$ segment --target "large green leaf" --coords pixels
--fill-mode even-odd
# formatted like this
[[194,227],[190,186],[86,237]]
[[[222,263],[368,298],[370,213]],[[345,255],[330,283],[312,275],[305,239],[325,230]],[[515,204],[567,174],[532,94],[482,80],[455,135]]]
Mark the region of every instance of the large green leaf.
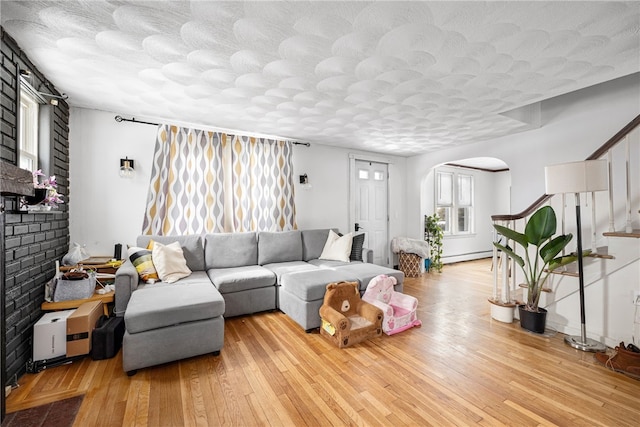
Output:
[[556,217],[553,208],[549,206],[544,206],[533,214],[525,226],[525,232],[528,242],[536,246],[540,246],[556,232]]
[[561,235],[556,237],[550,241],[541,248],[539,253],[545,264],[553,260],[556,256],[559,253],[563,250],[572,239],[572,234],[568,234],[566,235]]
[[524,262],[523,258],[518,255],[510,248],[499,243],[495,242],[494,241],[494,246],[505,253],[516,261],[516,263],[522,267],[524,267]]
[[527,236],[523,234],[509,228],[500,225],[494,224],[494,227],[498,233],[504,236],[509,240],[512,240],[518,243],[526,249],[528,247],[528,243]]

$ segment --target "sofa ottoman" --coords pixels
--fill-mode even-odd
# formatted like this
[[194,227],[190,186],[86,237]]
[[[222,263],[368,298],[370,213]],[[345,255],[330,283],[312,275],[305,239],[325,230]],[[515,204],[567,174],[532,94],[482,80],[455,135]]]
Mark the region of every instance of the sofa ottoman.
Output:
[[308,332],[313,329],[320,327],[321,323],[319,312],[320,307],[323,303],[325,293],[327,284],[334,282],[349,281],[356,281],[355,276],[341,270],[321,269],[316,268],[315,270],[292,272],[283,274],[280,279],[280,285],[278,289],[279,309],[290,317],[306,331]]
[[123,340],[123,368],[130,376],[138,369],[208,353],[219,354],[224,342],[224,320],[225,302],[218,290],[207,280],[205,272],[194,272],[195,275],[202,275],[203,281],[192,280],[182,284],[155,288],[151,286],[136,290],[131,296],[124,316],[126,329]]
[[365,263],[351,263],[351,264],[339,267],[335,270],[342,274],[354,277],[360,282],[360,292],[363,294],[371,280],[376,276],[385,274],[386,275],[395,277],[398,283],[393,287],[396,292],[403,292],[404,272],[375,264]]

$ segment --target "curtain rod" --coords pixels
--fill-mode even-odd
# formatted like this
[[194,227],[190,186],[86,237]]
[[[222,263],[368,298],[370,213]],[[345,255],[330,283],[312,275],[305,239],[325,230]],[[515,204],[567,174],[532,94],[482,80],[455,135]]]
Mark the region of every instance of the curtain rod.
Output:
[[129,119],[125,118],[119,115],[116,115],[114,118],[116,122],[120,122],[124,121],[136,123],[152,125],[156,126],[160,125],[158,123],[154,123],[150,122],[137,120],[134,118]]
[[[158,126],[160,124],[144,121],[136,120],[136,119],[132,117],[131,119],[124,118],[120,115],[116,115],[114,118],[116,122],[122,122],[124,121],[136,123]],[[308,142],[304,142],[290,141],[295,145],[302,145],[304,146],[309,147],[312,145]]]

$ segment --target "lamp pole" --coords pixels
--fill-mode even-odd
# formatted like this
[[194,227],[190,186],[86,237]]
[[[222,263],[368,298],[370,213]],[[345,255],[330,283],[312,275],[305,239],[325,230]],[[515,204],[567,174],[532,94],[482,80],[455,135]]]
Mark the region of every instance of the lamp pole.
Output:
[[565,342],[572,347],[584,351],[588,351],[597,352],[606,350],[606,346],[599,342],[586,337],[586,326],[584,286],[582,238],[582,231],[580,205],[580,193],[575,192],[576,206],[577,241],[578,272],[579,276],[580,319],[581,319],[581,336],[565,336]]

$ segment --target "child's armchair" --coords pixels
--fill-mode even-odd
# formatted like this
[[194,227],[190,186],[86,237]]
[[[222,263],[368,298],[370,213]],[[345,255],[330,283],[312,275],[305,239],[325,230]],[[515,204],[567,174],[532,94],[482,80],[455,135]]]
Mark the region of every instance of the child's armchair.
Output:
[[328,283],[323,303],[319,311],[322,322],[320,329],[321,334],[327,337],[340,348],[355,344],[367,339],[381,335],[383,314],[379,308],[361,300],[357,282]]
[[390,335],[401,332],[414,326],[421,326],[421,321],[417,319],[417,309],[418,301],[415,297],[394,291],[394,285],[397,283],[395,277],[384,275],[380,275],[373,278],[368,285],[362,299],[367,302],[377,307],[383,311],[384,315],[382,326],[383,332]]

